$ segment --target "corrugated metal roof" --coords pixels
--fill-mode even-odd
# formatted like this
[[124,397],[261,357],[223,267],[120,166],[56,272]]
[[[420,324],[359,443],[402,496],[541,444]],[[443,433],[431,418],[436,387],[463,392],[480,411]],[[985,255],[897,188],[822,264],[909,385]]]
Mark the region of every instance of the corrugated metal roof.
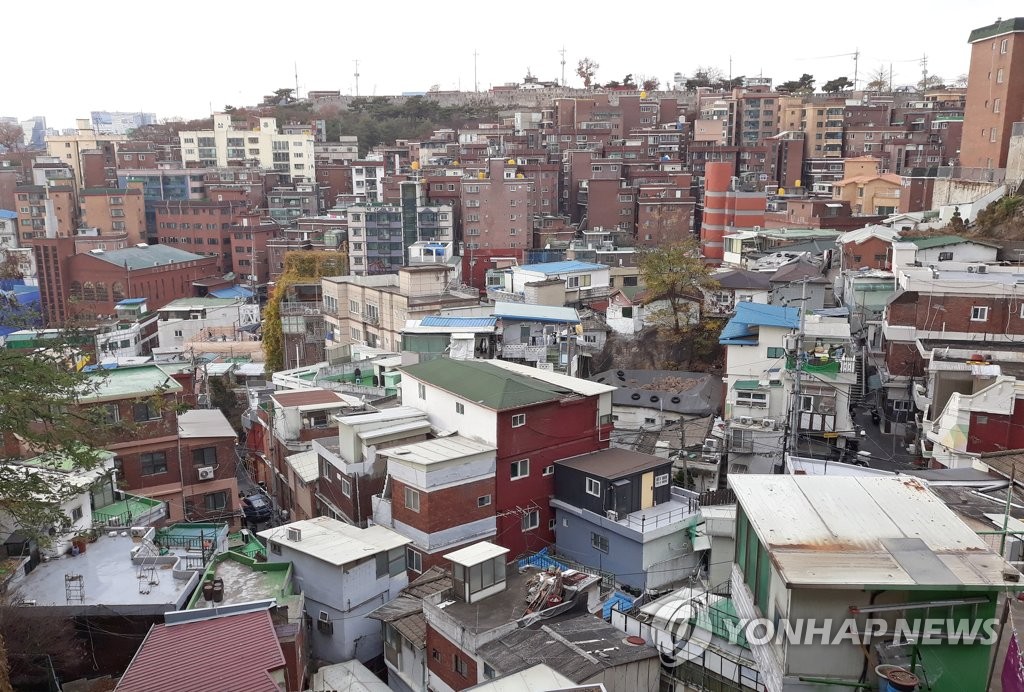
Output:
[[726,345],[754,345],[758,343],[758,333],[757,328],[763,326],[795,329],[799,327],[799,309],[772,305],[759,304],[745,301],[736,304],[735,313],[723,329],[720,335],[720,343]]
[[488,317],[457,317],[434,315],[423,317],[419,325],[426,327],[456,327],[460,328],[473,327],[492,327],[496,324],[497,318],[492,316]]
[[920,480],[904,477],[777,476],[731,476],[729,482],[744,513],[787,585],[886,588],[900,586],[907,588],[934,587],[1004,589],[1003,570],[1009,566]]
[[515,319],[533,321],[574,324],[581,322],[578,313],[575,309],[570,307],[535,305],[516,303],[497,302],[494,306],[494,318]]
[[732,387],[736,390],[756,390],[760,388],[760,384],[758,380],[737,380]]
[[156,265],[163,265],[202,260],[207,258],[177,248],[165,245],[152,245],[142,248],[134,247],[111,251],[100,254],[87,254],[86,256],[101,260],[120,267],[126,267],[131,270],[138,270],[152,267]]
[[178,422],[180,438],[237,437],[237,434],[223,413],[218,409],[194,409],[181,413],[178,417]]
[[564,387],[555,386],[541,379],[506,371],[488,361],[463,361],[441,358],[404,367],[403,372],[416,379],[440,388],[450,393],[496,410],[502,410],[527,406],[548,401],[556,401],[570,396],[573,392]]
[[240,297],[245,298],[253,297],[253,292],[247,288],[237,285],[224,288],[220,288],[209,291],[209,295],[216,298],[236,298]]
[[524,265],[514,268],[523,271],[541,273],[549,276],[564,273],[586,271],[609,270],[607,265],[584,262],[576,260],[564,260],[564,261],[541,263]]
[[378,450],[378,453],[391,457],[400,462],[406,462],[426,465],[465,458],[465,457],[495,451],[496,447],[457,435],[446,437],[438,438],[412,444]]
[[[238,614],[173,625],[159,624],[153,626],[116,688],[117,692],[150,692],[156,688],[164,692],[190,692],[196,690],[219,690],[225,692],[279,692],[279,688],[268,672],[285,667],[285,662],[268,609],[255,612]],[[244,655],[239,655],[239,644],[244,645]]]
[[285,461],[290,465],[302,482],[307,483],[313,482],[319,478],[319,468],[318,455],[316,451],[310,450],[285,457]]

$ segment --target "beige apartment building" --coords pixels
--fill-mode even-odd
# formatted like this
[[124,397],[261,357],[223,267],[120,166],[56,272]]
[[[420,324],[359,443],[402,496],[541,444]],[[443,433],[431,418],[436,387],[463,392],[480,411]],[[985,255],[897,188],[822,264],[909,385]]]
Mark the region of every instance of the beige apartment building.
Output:
[[364,343],[369,346],[389,350],[399,350],[401,343],[401,333],[408,320],[418,320],[438,312],[443,308],[479,306],[479,293],[474,289],[452,288],[452,268],[446,265],[405,266],[395,274],[329,277],[323,278],[321,282],[325,322],[329,333],[329,343],[340,345],[351,343]]
[[85,153],[103,149],[104,145],[126,141],[125,135],[103,134],[97,132],[89,119],[78,119],[74,134],[48,135],[46,141],[47,156],[58,158],[73,169],[77,188],[82,188],[86,186],[84,175],[85,164],[82,157]]

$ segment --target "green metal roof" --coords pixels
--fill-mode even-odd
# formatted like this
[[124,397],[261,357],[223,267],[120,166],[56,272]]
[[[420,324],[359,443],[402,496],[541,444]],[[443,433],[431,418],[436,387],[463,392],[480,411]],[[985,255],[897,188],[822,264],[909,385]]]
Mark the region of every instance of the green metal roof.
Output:
[[969,36],[968,42],[971,43],[993,37],[1013,32],[1024,31],[1024,17],[1018,17],[996,22],[990,25],[973,30]]
[[739,380],[734,383],[733,389],[738,390],[755,390],[760,388],[759,380]]
[[916,245],[918,249],[927,249],[931,248],[964,243],[969,241],[961,237],[953,235],[913,238],[908,240]]
[[571,390],[538,379],[530,378],[485,362],[477,361],[462,361],[440,358],[419,364],[403,367],[403,371],[413,378],[418,379],[456,395],[495,410],[512,409],[548,401],[556,401],[572,394]]

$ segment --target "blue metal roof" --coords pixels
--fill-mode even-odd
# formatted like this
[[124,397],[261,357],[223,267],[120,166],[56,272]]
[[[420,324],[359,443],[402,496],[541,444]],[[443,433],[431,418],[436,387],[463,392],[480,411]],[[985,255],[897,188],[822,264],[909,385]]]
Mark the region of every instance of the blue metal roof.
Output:
[[247,288],[236,285],[228,287],[216,289],[209,291],[209,296],[217,298],[249,298],[253,296],[253,292]]
[[758,341],[758,327],[777,327],[795,329],[799,327],[799,309],[772,305],[759,304],[750,302],[740,302],[736,305],[735,314],[726,325],[720,336],[719,343],[725,345],[756,345]]
[[608,269],[608,265],[590,263],[574,260],[566,260],[562,261],[523,265],[519,267],[520,270],[541,273],[548,275],[552,275],[571,272],[590,271]]
[[16,212],[4,209],[0,209],[0,219],[14,219],[18,217]]
[[480,317],[467,317],[430,315],[421,319],[420,326],[427,327],[487,327],[496,325],[497,318],[492,316]]
[[137,305],[146,302],[147,298],[133,298],[129,299],[124,299],[115,304],[118,306],[125,305],[125,306],[132,305]]

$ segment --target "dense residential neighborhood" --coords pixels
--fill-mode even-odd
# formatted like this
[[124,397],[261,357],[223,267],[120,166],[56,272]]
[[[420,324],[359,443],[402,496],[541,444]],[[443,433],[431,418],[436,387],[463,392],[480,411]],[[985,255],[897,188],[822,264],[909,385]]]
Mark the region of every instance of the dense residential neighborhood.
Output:
[[[67,129],[13,112],[35,107],[29,96],[2,104],[0,158],[0,690],[125,690],[738,692],[1024,690],[1024,329],[1024,17],[962,29],[963,77],[943,81],[922,58],[920,81],[896,85],[892,65],[866,74],[861,51],[801,61],[808,71],[793,81],[700,67],[666,81],[639,75],[605,81],[594,58],[561,59],[561,78],[480,86],[473,48],[473,87],[367,96],[356,63],[352,91],[296,85],[187,118],[95,109]],[[853,62],[850,75],[829,79],[837,57]]]

